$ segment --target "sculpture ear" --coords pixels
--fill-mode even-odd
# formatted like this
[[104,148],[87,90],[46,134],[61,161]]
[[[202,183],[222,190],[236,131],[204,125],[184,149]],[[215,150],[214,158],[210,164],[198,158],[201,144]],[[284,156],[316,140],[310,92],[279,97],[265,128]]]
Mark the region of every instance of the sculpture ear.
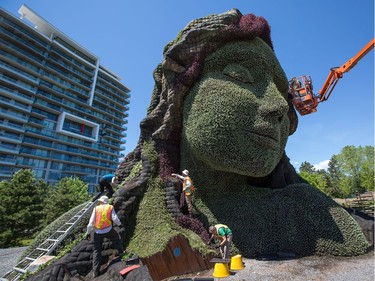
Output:
[[289,107],[289,109],[287,115],[289,119],[290,123],[289,134],[289,136],[293,134],[296,130],[298,125],[298,117],[295,110],[293,105],[291,101],[292,100],[288,98],[287,100]]

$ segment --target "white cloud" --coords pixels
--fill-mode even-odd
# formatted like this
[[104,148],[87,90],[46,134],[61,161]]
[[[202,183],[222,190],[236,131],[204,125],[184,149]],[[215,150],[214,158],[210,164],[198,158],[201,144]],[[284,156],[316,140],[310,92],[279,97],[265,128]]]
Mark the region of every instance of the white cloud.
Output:
[[322,169],[327,170],[328,166],[328,164],[330,160],[325,160],[317,164],[315,164],[313,165],[316,170],[320,170]]
[[292,163],[293,166],[297,171],[298,169],[299,162],[296,161]]

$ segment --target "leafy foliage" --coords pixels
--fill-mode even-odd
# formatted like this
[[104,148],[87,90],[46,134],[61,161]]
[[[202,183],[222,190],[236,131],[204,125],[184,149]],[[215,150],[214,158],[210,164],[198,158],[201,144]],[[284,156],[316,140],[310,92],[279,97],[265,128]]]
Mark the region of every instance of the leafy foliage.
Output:
[[[261,40],[257,38],[248,42],[239,42],[229,43],[207,57],[201,80],[191,90],[185,98],[183,121],[184,128],[182,137],[189,147],[189,151],[197,158],[216,170],[231,172],[254,177],[265,177],[273,171],[283,155],[285,146],[289,133],[288,104],[286,100],[287,92],[287,79],[274,54],[268,46]],[[266,60],[266,63],[258,63],[259,58]],[[247,71],[243,71],[246,65]]]
[[[200,215],[201,220],[206,221],[210,224],[217,223],[223,223],[229,226],[233,232],[234,252],[238,251],[247,257],[253,257],[263,254],[274,254],[281,250],[289,250],[294,252],[298,255],[332,255],[351,256],[365,253],[368,247],[366,240],[360,228],[347,212],[327,196],[322,193],[316,188],[306,184],[295,184],[280,190],[275,190],[243,186],[236,186],[236,191],[209,195],[196,198],[196,207]],[[211,183],[216,183],[213,178]]]
[[74,177],[68,177],[61,179],[54,188],[50,189],[48,195],[48,199],[45,206],[46,218],[45,225],[51,222],[74,207],[84,202],[88,201],[90,197],[87,191],[88,189],[88,184],[83,182],[81,179]]
[[121,182],[120,186],[122,186],[126,184],[126,183],[134,178],[139,175],[140,172],[142,168],[142,163],[143,162],[139,161],[132,167],[132,169],[128,177],[124,178],[126,179],[122,181],[124,182]]
[[374,148],[369,146],[362,147],[362,146],[357,147],[351,146],[345,146],[337,156],[337,160],[342,172],[346,175],[350,177],[351,183],[351,191],[354,193],[361,193],[367,190],[374,190]]
[[[141,257],[147,257],[164,250],[170,239],[178,235],[183,234],[189,241],[192,248],[200,251],[202,255],[206,255],[212,252],[206,248],[205,244],[197,234],[189,230],[181,228],[175,221],[169,213],[166,204],[166,196],[163,181],[160,176],[155,176],[148,179],[148,187],[141,200],[134,221],[135,228],[127,248],[127,252],[136,253]],[[144,150],[144,158],[149,160],[155,175],[156,174],[158,162],[158,156],[153,142],[146,142]]]
[[325,176],[321,173],[316,173],[300,172],[300,176],[313,186],[317,187],[318,189],[327,194],[328,193],[327,186],[327,180]]
[[155,145],[154,142],[150,141],[144,143],[144,152],[146,156],[147,154],[147,158],[150,162],[150,164],[152,168],[152,173],[155,174],[156,174],[158,167],[158,155],[155,149]]
[[329,162],[327,171],[321,170],[316,170],[313,165],[308,162],[302,162],[300,169],[300,175],[311,184],[317,187],[326,194],[336,198],[344,198],[351,197],[356,194],[374,190],[374,147],[372,146],[359,147],[349,146],[345,146],[339,154],[332,156]]
[[165,193],[163,189],[163,184],[161,178],[157,177],[149,181],[149,186],[140,204],[136,217],[136,228],[127,250],[133,253],[137,253],[141,257],[147,257],[164,250],[170,239],[180,234],[182,234],[189,239],[190,244],[193,249],[197,249],[204,255],[208,253],[208,252],[203,242],[197,234],[179,227],[167,211],[165,201]]
[[299,167],[299,172],[302,173],[302,172],[311,174],[316,172],[315,167],[310,163],[306,161],[304,161],[303,163],[302,161],[300,168]]
[[337,159],[337,155],[333,155],[330,160],[328,164],[327,175],[327,194],[335,198],[343,198],[347,196],[348,194],[347,190],[344,189],[343,181],[344,175],[340,170]]
[[178,216],[176,219],[177,224],[184,228],[188,229],[199,235],[203,241],[207,243],[209,240],[210,236],[207,231],[202,222],[195,218],[192,218],[185,215],[181,215],[183,216]]
[[[262,254],[274,254],[281,250],[290,250],[301,256],[314,254],[351,256],[364,253],[367,249],[368,244],[360,228],[348,213],[334,201],[316,188],[307,184],[293,184],[278,190],[273,190],[267,186],[257,187],[257,179],[271,174],[282,157],[289,132],[289,122],[286,117],[285,76],[275,57],[261,40],[253,40],[250,42],[238,42],[230,43],[208,56],[205,62],[201,79],[190,91],[185,98],[183,117],[183,128],[181,150],[181,166],[188,169],[195,183],[201,187],[195,194],[195,204],[200,219],[206,227],[210,224],[221,223],[228,225],[233,230],[233,243],[244,256],[252,257]],[[326,191],[327,181],[325,173],[314,169],[311,164],[306,163],[306,170],[315,172],[309,179]],[[260,142],[253,132],[263,136]],[[273,135],[272,141],[265,137]],[[245,66],[248,71],[241,71]]]
[[1,200],[0,205],[0,221],[2,221],[0,228],[0,247],[7,247],[19,245],[20,239],[28,238],[35,234],[39,230],[44,217],[43,207],[47,186],[42,180],[36,181],[33,173],[29,170],[18,170],[9,182],[5,181],[0,182],[0,196]]

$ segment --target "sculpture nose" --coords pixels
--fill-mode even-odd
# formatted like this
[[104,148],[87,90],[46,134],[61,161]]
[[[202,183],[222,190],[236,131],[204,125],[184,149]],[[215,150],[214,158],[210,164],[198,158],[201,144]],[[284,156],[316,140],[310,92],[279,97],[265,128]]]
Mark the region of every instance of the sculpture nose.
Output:
[[258,110],[259,110],[260,115],[267,119],[272,120],[272,122],[281,122],[284,116],[286,116],[288,111],[288,104],[286,100],[282,97],[279,95],[272,95],[274,96],[264,98]]

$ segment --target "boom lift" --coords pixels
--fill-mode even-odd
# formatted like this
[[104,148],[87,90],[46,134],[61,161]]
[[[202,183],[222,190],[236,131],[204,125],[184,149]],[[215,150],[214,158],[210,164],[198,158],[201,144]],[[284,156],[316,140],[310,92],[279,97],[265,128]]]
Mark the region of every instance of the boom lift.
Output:
[[350,59],[340,67],[335,67],[331,68],[330,72],[327,78],[322,87],[319,91],[318,94],[314,94],[313,91],[312,79],[309,75],[305,75],[297,77],[293,77],[289,82],[289,93],[292,99],[292,102],[298,112],[302,115],[306,115],[317,111],[317,107],[319,102],[325,101],[328,99],[340,78],[342,78],[344,73],[349,72],[368,52],[374,48],[375,39],[373,39],[363,47],[354,57]]

